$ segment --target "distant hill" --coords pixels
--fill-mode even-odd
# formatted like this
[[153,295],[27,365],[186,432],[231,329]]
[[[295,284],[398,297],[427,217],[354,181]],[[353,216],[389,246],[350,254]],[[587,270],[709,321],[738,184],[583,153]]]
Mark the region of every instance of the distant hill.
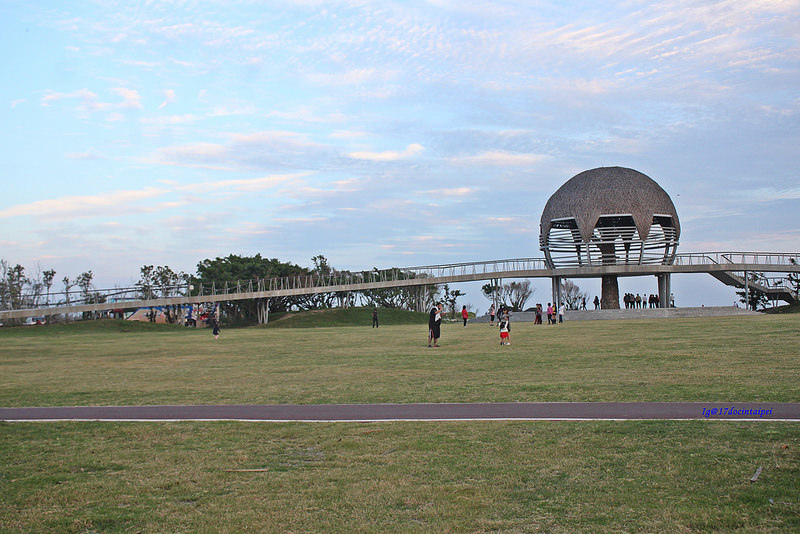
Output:
[[[372,307],[352,307],[305,311],[290,313],[276,313],[270,314],[267,328],[308,328],[338,326],[355,326],[372,327]],[[395,309],[379,308],[379,325],[384,326],[406,324],[427,324],[428,314]]]

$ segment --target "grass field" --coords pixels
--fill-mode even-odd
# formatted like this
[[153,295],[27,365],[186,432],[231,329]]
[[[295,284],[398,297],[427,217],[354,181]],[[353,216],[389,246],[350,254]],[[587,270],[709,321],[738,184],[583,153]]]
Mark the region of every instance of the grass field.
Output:
[[[0,423],[0,532],[575,532],[800,531],[800,426],[794,423],[753,423],[724,421],[630,422],[502,422],[337,424],[207,423]],[[134,404],[531,401],[800,401],[800,318],[786,314],[760,317],[580,322],[551,327],[514,323],[511,347],[500,347],[497,330],[483,324],[444,326],[441,349],[427,349],[425,324],[390,324],[387,316],[378,330],[366,326],[337,327],[318,315],[315,328],[253,328],[225,330],[216,342],[208,331],[158,325],[106,322],[0,330],[0,406]],[[749,482],[757,467],[764,467],[757,483]]]

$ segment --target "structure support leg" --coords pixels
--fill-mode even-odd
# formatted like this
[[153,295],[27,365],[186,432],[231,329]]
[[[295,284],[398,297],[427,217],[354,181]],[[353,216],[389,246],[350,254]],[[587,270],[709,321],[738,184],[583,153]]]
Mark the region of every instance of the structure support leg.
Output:
[[671,284],[671,277],[670,273],[664,273],[657,275],[659,299],[659,307],[663,308],[667,308],[670,306]]
[[745,309],[750,309],[749,288],[749,275],[748,271],[744,271],[744,277],[745,285],[744,283],[745,299]]
[[553,304],[556,308],[561,306],[562,297],[561,277],[556,276],[551,278],[552,284],[552,294]]

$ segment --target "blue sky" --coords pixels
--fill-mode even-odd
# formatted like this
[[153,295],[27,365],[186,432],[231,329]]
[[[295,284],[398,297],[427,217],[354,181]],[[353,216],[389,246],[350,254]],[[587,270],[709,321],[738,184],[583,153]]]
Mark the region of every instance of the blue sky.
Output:
[[[0,199],[0,257],[13,264],[56,269],[58,279],[92,269],[98,287],[135,282],[142,264],[166,265],[192,274],[200,260],[231,254],[260,254],[310,267],[312,255],[324,254],[335,267],[357,269],[538,256],[538,219],[548,198],[561,184],[582,170],[613,165],[632,167],[654,178],[673,198],[683,226],[679,252],[743,250],[798,252],[800,237],[800,0],[558,2],[442,0],[421,1],[31,2],[0,0],[3,83],[0,87],[3,195]],[[734,294],[711,277],[674,277],[678,304],[731,304]],[[623,282],[622,290],[655,291],[654,279]],[[535,300],[547,300],[548,281],[538,281]],[[482,310],[487,307],[472,286],[469,301]]]

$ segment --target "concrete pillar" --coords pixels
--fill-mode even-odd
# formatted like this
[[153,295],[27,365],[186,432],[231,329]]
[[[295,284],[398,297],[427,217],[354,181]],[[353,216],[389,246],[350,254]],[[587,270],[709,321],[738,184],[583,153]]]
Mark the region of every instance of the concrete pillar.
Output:
[[555,276],[551,278],[552,286],[552,302],[554,306],[560,307],[562,298],[561,277]]
[[744,277],[745,283],[744,287],[745,293],[745,309],[750,309],[749,292],[749,275],[748,271],[744,271]]
[[659,305],[660,308],[668,308],[670,304],[671,282],[670,273],[663,273],[658,275],[657,276],[658,283]]
[[602,275],[601,298],[601,309],[620,309],[619,298],[619,289],[617,275]]

